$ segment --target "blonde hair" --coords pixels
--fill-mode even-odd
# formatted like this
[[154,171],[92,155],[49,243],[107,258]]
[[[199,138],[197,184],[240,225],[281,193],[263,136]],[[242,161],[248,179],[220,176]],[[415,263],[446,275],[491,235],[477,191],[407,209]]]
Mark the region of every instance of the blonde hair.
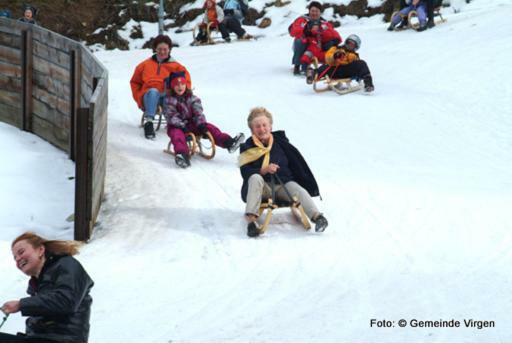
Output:
[[247,123],[250,129],[252,129],[251,126],[252,121],[256,118],[262,116],[264,116],[268,118],[270,122],[270,124],[273,124],[273,120],[272,115],[266,108],[262,107],[256,107],[252,109],[251,110],[247,119]]
[[36,234],[32,232],[26,232],[14,239],[11,245],[11,248],[18,242],[26,240],[32,247],[37,248],[44,246],[46,251],[52,254],[57,255],[68,255],[72,256],[79,253],[79,249],[82,245],[82,243],[77,241],[69,240],[71,241],[59,240],[47,240]]

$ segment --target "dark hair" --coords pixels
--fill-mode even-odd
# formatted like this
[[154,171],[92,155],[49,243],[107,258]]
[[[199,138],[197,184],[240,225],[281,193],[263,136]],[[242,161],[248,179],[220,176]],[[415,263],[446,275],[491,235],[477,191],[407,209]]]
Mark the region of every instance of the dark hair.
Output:
[[313,7],[315,7],[319,9],[321,12],[322,10],[322,6],[320,2],[316,1],[312,1],[308,6],[308,10],[309,10]]
[[172,40],[166,35],[158,35],[153,41],[153,51],[156,51],[157,46],[162,43],[164,43],[168,45],[170,50],[171,48],[172,50]]
[[44,245],[46,252],[56,255],[75,255],[79,253],[79,249],[82,243],[75,241],[53,240],[47,240],[36,234],[32,232],[27,232],[15,238],[11,245],[11,249],[17,242],[26,240],[32,247],[37,248]]

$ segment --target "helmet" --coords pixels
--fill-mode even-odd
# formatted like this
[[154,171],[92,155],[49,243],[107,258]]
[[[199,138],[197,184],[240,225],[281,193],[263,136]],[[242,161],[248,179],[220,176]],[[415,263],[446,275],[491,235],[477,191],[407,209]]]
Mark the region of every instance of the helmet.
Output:
[[360,48],[361,44],[361,40],[358,35],[352,34],[348,36],[345,41],[345,45],[348,41],[352,41],[355,45],[355,47],[354,51],[356,51]]

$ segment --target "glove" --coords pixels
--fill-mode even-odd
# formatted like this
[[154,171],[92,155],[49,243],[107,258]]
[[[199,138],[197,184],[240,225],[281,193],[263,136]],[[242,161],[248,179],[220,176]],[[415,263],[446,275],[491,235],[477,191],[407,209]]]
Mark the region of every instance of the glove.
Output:
[[200,134],[204,136],[205,136],[208,131],[208,129],[206,125],[207,124],[201,124],[197,126],[197,128]]
[[343,51],[340,50],[336,51],[333,55],[334,59],[339,59],[344,57],[345,55],[345,53]]

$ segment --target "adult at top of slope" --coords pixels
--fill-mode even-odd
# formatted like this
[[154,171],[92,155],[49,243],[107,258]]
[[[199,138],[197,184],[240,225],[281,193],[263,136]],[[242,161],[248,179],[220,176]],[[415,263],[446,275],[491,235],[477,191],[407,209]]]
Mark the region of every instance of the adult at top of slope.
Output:
[[318,79],[328,76],[332,79],[353,78],[351,79],[363,80],[366,93],[374,91],[374,86],[372,77],[367,63],[363,60],[361,60],[357,51],[361,45],[361,39],[356,34],[350,34],[347,38],[344,44],[338,47],[331,47],[325,54],[326,63],[319,67],[317,71],[313,70],[312,68],[308,68],[306,78],[307,83],[311,84],[316,74]]
[[[426,15],[428,19],[425,26],[421,27],[420,25],[421,30],[417,31],[422,31],[428,28],[432,28],[435,26],[434,15],[434,10],[442,6],[442,0],[423,0],[426,6]],[[401,11],[407,8],[411,5],[411,0],[400,0],[400,13],[402,13],[400,22],[396,24],[391,25],[388,28],[389,32],[395,29],[402,29],[407,27],[408,23],[408,19],[407,15],[409,12],[408,10],[406,15]]]
[[223,8],[225,17],[224,18],[223,23],[229,32],[232,32],[236,34],[238,39],[250,39],[254,37],[246,33],[245,29],[242,28],[242,22],[248,10],[248,4],[247,0],[226,0]]
[[312,198],[319,195],[318,185],[309,167],[297,148],[291,144],[283,131],[272,131],[272,125],[273,121],[272,114],[262,107],[253,108],[248,117],[248,125],[252,134],[240,147],[239,165],[243,181],[241,192],[242,199],[246,204],[245,215],[248,222],[247,233],[249,237],[259,236],[260,231],[256,221],[258,217],[258,211],[263,197],[271,197],[271,176],[276,174],[283,183],[283,187],[276,186],[276,199],[289,200],[287,191],[301,203],[307,216],[316,224],[315,229],[318,233],[324,231],[328,224],[324,216],[317,208]]
[[28,316],[26,323],[26,335],[20,340],[16,340],[17,336],[9,337],[0,336],[0,342],[8,342],[13,341],[45,343],[57,342],[66,343],[84,343],[88,342],[90,313],[92,299],[89,293],[94,284],[90,277],[79,262],[72,256],[78,253],[80,243],[73,241],[67,241],[47,240],[31,232],[27,232],[21,235],[14,240],[11,246],[12,252],[17,268],[30,277],[27,293],[31,296],[16,300],[8,301],[2,305],[1,310],[7,314],[20,312],[24,316]]
[[322,62],[324,59],[324,54],[330,47],[335,46],[341,43],[342,39],[340,35],[328,21],[321,17],[322,9],[322,5],[317,1],[313,1],[308,6],[308,14],[303,15],[296,19],[288,28],[290,35],[294,38],[292,63],[294,66],[294,74],[298,75],[301,71],[305,73],[307,65],[311,63],[314,56]]
[[150,57],[137,65],[130,81],[132,95],[138,106],[144,113],[147,120],[144,126],[144,131],[146,138],[151,138],[155,136],[153,121],[159,105],[162,105],[164,95],[164,81],[171,73],[180,71],[185,73],[185,77],[187,81],[187,86],[191,89],[191,78],[189,73],[185,67],[172,58],[171,54],[172,46],[172,40],[166,35],[158,35],[153,42],[153,48],[154,54]]
[[165,96],[164,105],[164,113],[167,119],[167,132],[173,145],[176,154],[175,161],[178,166],[182,168],[186,168],[190,166],[190,161],[189,150],[186,140],[186,134],[190,132],[196,135],[204,135],[208,132],[212,135],[215,145],[227,149],[231,153],[237,150],[245,135],[241,133],[234,137],[223,132],[216,126],[206,121],[202,105],[200,98],[194,95],[191,89],[187,87],[185,76],[183,72],[177,72],[171,74],[169,78],[170,82],[170,92]]

